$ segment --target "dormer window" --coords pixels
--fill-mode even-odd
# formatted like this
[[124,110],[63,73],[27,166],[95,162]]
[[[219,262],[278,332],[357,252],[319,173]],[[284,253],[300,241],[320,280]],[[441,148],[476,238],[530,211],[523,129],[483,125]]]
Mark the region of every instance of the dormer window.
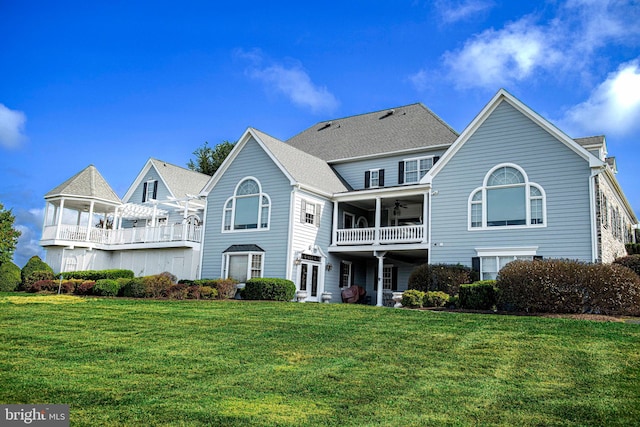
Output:
[[365,172],[365,188],[375,188],[384,186],[384,169],[372,169]]
[[404,161],[399,162],[399,166],[398,183],[401,184],[418,183],[427,172],[432,168],[434,164],[439,158],[438,156],[427,156],[423,157],[413,158],[402,160]]

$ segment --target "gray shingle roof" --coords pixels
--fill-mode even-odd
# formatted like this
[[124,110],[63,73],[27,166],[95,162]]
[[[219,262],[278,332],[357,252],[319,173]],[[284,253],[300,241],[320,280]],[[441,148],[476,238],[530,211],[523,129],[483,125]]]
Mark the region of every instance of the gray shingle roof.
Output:
[[326,161],[330,161],[398,151],[433,146],[451,145],[459,135],[441,119],[422,104],[418,103],[386,110],[321,122],[287,140],[288,144]]
[[75,175],[45,194],[45,199],[51,198],[57,196],[76,196],[103,200],[119,204],[122,203],[120,199],[95,167],[96,166],[90,165]]
[[277,158],[280,163],[291,175],[296,181],[302,184],[310,186],[329,193],[334,193],[347,191],[351,188],[342,181],[332,167],[328,165],[326,161],[300,150],[256,129],[252,129],[272,154]]
[[201,191],[211,177],[207,175],[174,165],[152,157],[150,160],[155,168],[162,177],[172,193],[177,198],[184,198],[187,194],[196,195]]
[[580,145],[584,147],[586,147],[596,145],[602,145],[604,142],[605,138],[602,134],[598,136],[594,136],[579,138],[575,138],[574,141],[575,141]]

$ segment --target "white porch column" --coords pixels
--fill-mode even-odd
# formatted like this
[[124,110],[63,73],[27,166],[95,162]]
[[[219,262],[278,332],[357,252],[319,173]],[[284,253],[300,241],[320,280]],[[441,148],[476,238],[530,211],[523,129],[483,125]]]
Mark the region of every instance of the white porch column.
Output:
[[338,207],[338,202],[334,200],[333,205],[333,210],[332,231],[332,239],[331,244],[333,245],[337,245],[337,238],[338,218],[339,218],[338,213],[339,208]]
[[374,254],[378,260],[378,264],[377,287],[377,299],[376,306],[381,307],[383,306],[383,284],[384,262],[384,258],[387,252],[381,252],[375,251]]
[[62,198],[60,202],[60,205],[58,209],[58,213],[56,230],[56,234],[55,239],[59,239],[61,229],[63,213],[64,205],[64,198]]
[[91,233],[92,223],[94,208],[94,203],[93,199],[90,203],[90,205],[88,221],[86,232],[86,241],[90,241]]
[[429,212],[431,208],[430,203],[430,192],[425,192],[423,195],[423,211],[422,215],[423,219],[423,238],[422,243],[426,243],[430,241],[430,237],[428,232],[429,230]]
[[378,245],[379,244],[379,240],[381,223],[381,198],[376,196],[375,222],[375,231],[374,244]]

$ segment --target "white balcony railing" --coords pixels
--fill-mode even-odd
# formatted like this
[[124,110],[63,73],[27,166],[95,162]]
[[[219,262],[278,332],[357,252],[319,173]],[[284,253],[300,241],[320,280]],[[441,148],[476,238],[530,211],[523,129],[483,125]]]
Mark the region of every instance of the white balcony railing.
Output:
[[424,241],[425,231],[424,225],[406,225],[402,226],[382,227],[378,229],[374,228],[366,228],[338,229],[336,235],[336,245],[364,245],[373,244],[377,241],[382,244],[418,243]]
[[178,242],[182,241],[201,242],[201,237],[202,227],[186,224],[177,224],[173,225],[163,225],[155,227],[146,227],[126,228],[113,230],[111,229],[93,228],[89,229],[89,237],[87,238],[87,226],[68,225],[54,226],[44,226],[42,240],[64,240],[74,242],[86,242],[109,245],[120,244],[150,243],[163,242]]

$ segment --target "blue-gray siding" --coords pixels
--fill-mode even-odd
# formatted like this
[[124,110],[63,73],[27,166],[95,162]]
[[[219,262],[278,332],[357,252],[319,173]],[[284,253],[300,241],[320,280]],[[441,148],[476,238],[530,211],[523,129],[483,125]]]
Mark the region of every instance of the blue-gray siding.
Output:
[[339,175],[356,190],[365,188],[365,172],[372,169],[385,169],[385,187],[395,186],[398,185],[399,167],[399,162],[407,159],[428,156],[441,156],[445,150],[426,150],[424,152],[392,156],[373,159],[361,160],[357,160],[346,163],[341,163],[332,165]]
[[[254,244],[260,246],[265,252],[263,277],[286,277],[287,250],[289,231],[289,216],[291,192],[292,188],[288,180],[255,140],[251,139],[246,144],[207,197],[207,210],[206,225],[203,245],[202,278],[218,278],[221,274],[222,252],[233,244]],[[251,176],[259,181],[263,192],[269,195],[271,202],[270,227],[268,231],[221,232],[224,205],[229,197],[233,196],[236,185],[245,178]]]
[[[539,246],[538,254],[547,257],[565,257],[591,261],[591,245],[589,187],[590,170],[588,162],[504,101],[458,151],[433,180],[433,189],[439,192],[432,200],[432,242],[439,244],[431,249],[431,263],[460,263],[469,265],[477,247],[514,247]],[[468,197],[475,188],[482,186],[484,177],[491,168],[501,163],[515,163],[524,169],[528,175],[529,180],[542,186],[546,192],[547,212],[547,227],[522,229],[495,229],[479,231],[468,231]]]

